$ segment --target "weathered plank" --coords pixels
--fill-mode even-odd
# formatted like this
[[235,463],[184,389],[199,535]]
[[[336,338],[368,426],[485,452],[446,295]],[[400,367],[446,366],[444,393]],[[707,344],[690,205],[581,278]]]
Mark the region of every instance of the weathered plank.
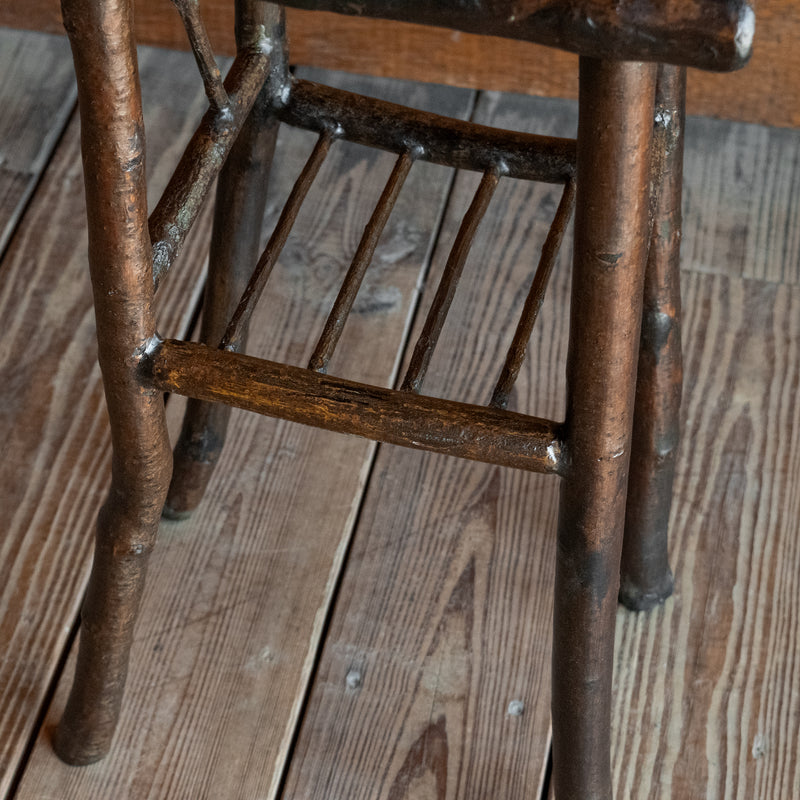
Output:
[[[279,782],[332,594],[347,546],[374,444],[237,412],[231,424],[230,439],[206,501],[188,522],[164,524],[151,568],[136,638],[122,719],[111,754],[100,764],[79,771],[60,764],[51,752],[47,732],[62,710],[71,670],[67,670],[17,797],[139,798],[272,797]],[[307,361],[372,207],[392,167],[393,156],[342,143],[332,149],[252,322],[250,352],[299,364]],[[391,381],[422,266],[428,257],[449,176],[441,167],[415,164],[388,225],[329,370],[333,373],[384,384]],[[313,135],[281,132],[268,205],[272,223],[314,141]],[[471,93],[456,90],[388,85],[347,79],[350,88],[364,88],[457,116],[468,111]]]
[[692,274],[686,280],[687,393],[684,417],[684,438],[677,475],[671,526],[671,549],[676,581],[675,597],[649,618],[621,612],[618,619],[615,778],[620,796],[690,798],[796,797],[800,791],[800,699],[795,678],[800,656],[797,599],[800,588],[800,550],[797,543],[797,493],[800,446],[800,405],[797,401],[800,355],[800,289],[751,280]]
[[[557,480],[381,447],[341,591],[289,775],[287,798],[526,798],[538,796],[549,747],[549,665]],[[486,404],[490,397],[560,195],[560,188],[501,180],[468,262],[422,391]],[[567,240],[522,374],[510,401],[513,408],[559,419],[563,413],[570,244]],[[575,132],[574,104],[488,94],[478,108],[478,120],[502,126],[536,128],[559,136]],[[476,186],[476,175],[460,175],[439,240],[424,313],[462,215]],[[520,716],[508,712],[515,699],[525,706]]]
[[[3,389],[0,417],[4,458],[0,464],[0,491],[6,516],[0,543],[0,722],[0,797],[5,795],[36,724],[38,714],[73,624],[87,575],[94,520],[106,483],[109,465],[108,437],[99,373],[95,365],[94,323],[86,262],[86,236],[78,122],[74,118],[65,133],[3,261],[0,302],[4,331],[0,346],[0,384]],[[154,152],[148,163],[155,185],[163,184],[174,162],[174,141],[187,138],[189,121],[198,117],[205,99],[201,87],[180,78],[192,61],[184,54],[149,53],[142,59],[142,78],[159,102],[148,106],[147,122],[163,129],[150,137]],[[204,247],[195,238],[185,259],[190,268],[177,272],[159,298],[164,329],[179,333],[186,325],[198,295]]]
[[76,93],[68,44],[64,37],[32,34],[21,35],[17,32],[0,29],[0,74],[4,76],[0,86],[0,106],[3,110],[0,120],[0,252],[1,256],[76,102]]
[[684,195],[685,199],[683,263],[692,269],[783,283],[797,283],[800,279],[800,139],[796,130],[730,123],[691,117],[687,124],[687,139]]
[[[800,180],[799,133],[692,120],[687,131],[695,136],[687,179],[685,267],[693,272],[684,275],[686,374],[683,433],[671,523],[671,551],[676,580],[675,597],[649,618],[621,612],[618,619],[615,778],[620,796],[690,798],[796,797],[800,792],[800,699],[795,678],[800,656],[797,599],[800,588],[800,549],[797,544],[798,455],[800,451],[800,406],[797,401],[800,355],[800,306],[797,207]],[[704,143],[713,165],[703,169],[698,148]]]

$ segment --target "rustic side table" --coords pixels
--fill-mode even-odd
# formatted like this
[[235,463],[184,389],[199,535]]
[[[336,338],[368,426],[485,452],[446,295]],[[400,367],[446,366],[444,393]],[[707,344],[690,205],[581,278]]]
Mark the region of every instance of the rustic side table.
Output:
[[[94,565],[83,614],[76,680],[55,742],[58,754],[69,763],[88,764],[106,754],[119,714],[135,617],[161,512],[186,515],[200,500],[223,442],[229,405],[391,443],[562,476],[556,572],[552,696],[555,786],[558,798],[610,799],[609,733],[614,614],[618,596],[631,608],[648,608],[671,592],[666,537],[681,387],[678,263],[685,66],[727,71],[745,64],[752,44],[753,12],[743,0],[677,0],[668,4],[603,0],[487,0],[468,4],[447,0],[296,1],[290,5],[445,26],[561,47],[580,53],[580,115],[577,141],[488,129],[295,79],[288,72],[282,7],[259,0],[236,0],[238,56],[223,83],[195,0],[176,0],[205,85],[210,106],[158,204],[148,220],[144,164],[146,151],[132,26],[133,0],[62,0],[78,76],[92,274],[99,347],[114,447],[112,488],[99,517]],[[408,174],[419,159],[480,172],[483,178],[463,220],[400,389],[367,386],[326,371],[385,223]],[[308,365],[279,364],[245,354],[247,323],[321,163],[339,138],[396,152],[396,165],[374,210]],[[539,180],[565,185],[516,333],[491,396],[483,406],[424,395],[423,381],[476,230],[500,180]],[[566,420],[544,420],[506,408],[560,243],[574,209],[575,238]],[[154,292],[174,261],[217,175],[217,207],[201,344],[159,338],[153,308]],[[319,136],[264,251],[258,250],[266,177],[279,122],[313,131]],[[192,397],[173,463],[165,428],[163,392]]]

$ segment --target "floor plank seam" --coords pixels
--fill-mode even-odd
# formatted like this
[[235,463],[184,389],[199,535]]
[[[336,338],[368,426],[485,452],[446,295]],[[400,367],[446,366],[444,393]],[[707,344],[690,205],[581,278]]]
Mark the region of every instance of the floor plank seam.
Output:
[[383,445],[377,442],[371,453],[369,463],[365,470],[365,478],[349,537],[343,553],[341,565],[331,592],[330,600],[327,607],[311,669],[302,692],[303,696],[299,704],[298,711],[285,757],[283,761],[274,800],[279,800],[283,798],[295,749],[299,740],[306,712],[322,658],[329,629],[334,616],[349,557],[365,504],[368,488],[374,472],[378,452]]
[[39,160],[43,163],[34,165],[39,170],[33,169],[30,174],[30,180],[12,216],[12,224],[3,237],[0,229],[0,273],[1,275],[7,262],[5,258],[10,249],[15,238],[22,225],[26,215],[47,172],[52,160],[72,122],[73,118],[77,113],[77,93],[72,100],[70,110],[59,120],[60,128],[56,130],[48,142],[46,148],[46,153],[41,154]]
[[20,787],[33,751],[40,736],[52,702],[64,672],[72,648],[76,642],[80,625],[80,615],[78,614],[74,620],[62,651],[50,677],[48,685],[43,697],[23,752],[14,769],[7,792],[3,800],[14,800]]

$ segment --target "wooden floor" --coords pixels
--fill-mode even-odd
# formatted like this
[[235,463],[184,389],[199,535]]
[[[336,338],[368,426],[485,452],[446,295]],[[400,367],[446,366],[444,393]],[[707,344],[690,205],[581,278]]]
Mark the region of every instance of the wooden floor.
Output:
[[[110,756],[97,766],[70,769],[56,759],[49,744],[71,680],[81,597],[90,563],[93,521],[107,481],[109,445],[93,340],[75,97],[68,50],[64,40],[0,31],[0,266],[1,506],[0,579],[0,796],[20,800],[186,798],[528,800],[548,794],[550,624],[558,480],[389,447],[238,413],[208,498],[190,521],[164,523],[151,566],[120,725]],[[800,132],[693,118],[688,126],[683,258],[686,379],[681,448],[671,524],[676,595],[650,615],[618,614],[614,718],[614,775],[618,798],[793,800],[800,791]],[[330,372],[383,385],[392,384],[442,265],[477,178],[418,163],[387,228]],[[425,387],[436,395],[486,402],[558,196],[550,187],[502,181],[483,224]],[[299,364],[307,359],[393,158],[337,143],[263,299],[249,351]],[[577,119],[574,103],[335,76],[339,85],[486,123],[571,135]],[[202,88],[187,55],[151,50],[142,54],[151,183],[155,198],[204,104]],[[566,244],[512,402],[514,408],[557,418],[563,411],[570,245]],[[160,294],[160,332],[169,336],[191,328],[200,294],[208,216]],[[282,135],[270,187],[270,224],[311,146],[311,139]],[[167,403],[172,430],[179,425],[181,401]]]

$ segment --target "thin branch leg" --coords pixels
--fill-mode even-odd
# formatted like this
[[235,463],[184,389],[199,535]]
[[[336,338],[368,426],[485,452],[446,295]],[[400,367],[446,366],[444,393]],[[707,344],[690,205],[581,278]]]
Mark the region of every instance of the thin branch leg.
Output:
[[[266,83],[241,131],[221,172],[218,185],[208,273],[201,329],[201,341],[216,346],[222,337],[258,258],[270,166],[274,152],[278,123],[269,111],[271,94],[275,90],[276,72],[281,66],[282,41],[275,41],[272,52],[274,61],[271,79]],[[163,513],[166,517],[176,519],[188,516],[201,501],[222,449],[230,415],[229,406],[189,399],[180,436],[174,451],[173,476]],[[276,36],[283,36],[282,18],[272,29]],[[256,13],[240,7],[236,9],[240,15]],[[244,346],[244,337],[237,346]]]
[[71,40],[78,79],[89,232],[89,258],[96,312],[99,356],[110,419],[113,451],[111,489],[97,522],[95,555],[87,594],[82,608],[80,645],[73,687],[54,742],[58,755],[70,764],[86,764],[102,758],[110,746],[120,708],[134,626],[144,582],[148,556],[154,544],[170,473],[170,457],[162,395],[139,382],[139,365],[156,335],[152,311],[153,290],[150,243],[147,228],[144,137],[130,0],[64,0],[64,20]]
[[554,786],[557,800],[611,800],[610,739],[611,694],[615,620],[635,389],[648,225],[650,151],[656,67],[638,63],[614,63],[581,58],[581,74],[575,239],[566,426],[567,468],[562,487],[556,563],[552,697]]
[[681,234],[681,202],[685,88],[686,72],[684,68],[660,65],[658,75],[654,131],[653,170],[652,228],[646,277],[629,486],[621,571],[620,601],[631,610],[646,610],[664,601],[672,592],[673,580],[668,560],[667,533],[678,439],[682,380],[679,253]]

